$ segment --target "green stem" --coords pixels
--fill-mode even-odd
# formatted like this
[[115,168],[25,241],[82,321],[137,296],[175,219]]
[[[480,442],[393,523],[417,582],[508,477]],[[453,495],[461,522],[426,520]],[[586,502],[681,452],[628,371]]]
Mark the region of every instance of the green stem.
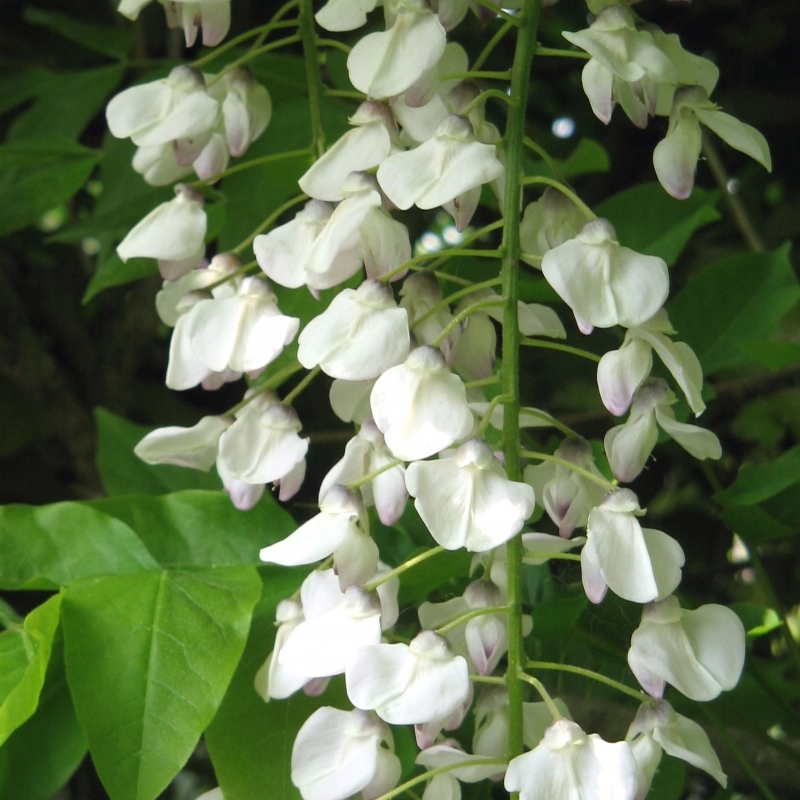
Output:
[[510,104],[510,99],[508,94],[503,91],[495,89],[490,89],[482,92],[462,109],[459,113],[463,116],[468,117],[471,112],[485,103],[488,99],[493,98],[501,100],[506,104]]
[[440,81],[476,79],[479,78],[499,80],[510,80],[510,70],[504,71],[484,71],[472,69],[465,72],[450,73],[440,77]]
[[[443,252],[423,253],[414,257],[408,261],[400,265],[389,272],[379,276],[378,280],[384,282],[388,282],[396,275],[413,268],[422,262],[430,259],[436,261],[436,266],[440,265],[451,258],[461,256],[496,258],[499,254],[499,250],[473,249],[466,249],[459,247],[447,250]],[[434,265],[430,265],[432,270]]]
[[428,559],[444,551],[443,547],[437,546],[409,559],[402,564],[392,570],[369,583],[364,586],[366,591],[372,591],[382,584],[414,567]]
[[555,428],[565,435],[571,437],[578,438],[582,438],[578,433],[565,424],[561,422],[548,413],[534,408],[526,407],[523,414],[537,417],[545,421],[551,426]]
[[578,356],[599,364],[601,357],[589,351],[558,343],[528,338],[522,338],[520,343],[525,346],[556,350]]
[[[552,662],[532,661],[528,661],[526,665],[529,669],[547,670],[551,670],[579,675],[604,684],[617,690],[641,702],[646,701],[648,697],[645,693],[614,680],[600,673],[580,667],[571,665]],[[573,557],[579,560],[579,556]]]
[[580,562],[581,558],[580,555],[567,553],[541,552],[525,550],[523,558],[523,563],[535,565],[542,560],[558,560]]
[[231,252],[238,255],[252,243],[256,237],[273,224],[286,211],[308,198],[306,194],[300,194],[283,204],[271,214],[244,240],[234,248]]
[[473,284],[461,290],[455,292],[435,304],[422,315],[413,322],[415,326],[419,325],[440,310],[446,308],[454,302],[459,299],[481,289],[495,287],[503,281],[499,278],[494,278],[479,283]]
[[523,251],[521,254],[521,260],[528,262],[535,262],[541,264],[543,256],[535,254],[529,253]]
[[208,88],[216,83],[227,74],[242,65],[248,62],[259,55],[264,54],[300,41],[300,36],[296,35],[292,35],[275,41],[251,51],[226,65],[222,70],[207,83]]
[[356,489],[372,480],[387,471],[395,467],[404,463],[401,459],[394,459],[382,467],[364,475],[360,478],[348,484],[347,483],[347,488],[352,490]]
[[554,721],[563,719],[563,716],[555,704],[551,696],[544,687],[543,683],[534,677],[521,672],[517,674],[519,679],[528,683],[534,687],[540,695],[549,709]]
[[255,269],[258,265],[257,261],[252,261],[242,266],[221,279],[203,288],[203,291],[209,292],[221,285],[222,285],[236,278],[246,274]]
[[491,38],[474,63],[472,69],[478,71],[486,61],[496,47],[509,31],[515,27],[513,23],[506,21]]
[[466,389],[477,388],[498,383],[502,380],[499,375],[495,375],[483,379],[479,379],[472,381],[468,381],[464,383]]
[[499,403],[507,402],[509,398],[503,395],[497,395],[490,401],[486,411],[483,416],[479,425],[472,438],[482,438],[490,422],[492,414]]
[[454,317],[431,342],[431,346],[438,347],[445,341],[452,331],[460,325],[462,321],[475,312],[485,308],[494,307],[505,305],[503,298],[499,297],[497,299],[480,301],[469,306],[454,316]]
[[540,156],[550,169],[557,180],[564,183],[564,179],[560,172],[560,171],[554,160],[546,151],[546,150],[532,139],[526,136],[523,140],[524,145]]
[[[514,55],[508,116],[505,134],[506,180],[503,217],[505,222],[503,232],[501,274],[503,279],[502,292],[505,301],[502,329],[502,393],[510,398],[504,409],[503,448],[506,472],[509,480],[518,481],[521,477],[519,434],[519,378],[520,368],[519,351],[521,334],[518,325],[518,281],[520,252],[521,176],[528,91],[532,62],[536,46],[541,0],[525,0],[519,16],[520,28]],[[523,752],[523,687],[520,675],[525,658],[522,625],[522,541],[519,533],[507,543],[508,594],[510,609],[508,624],[509,633],[507,682],[509,697],[509,732],[507,757],[509,761]],[[518,798],[518,793],[512,793],[512,798]]]
[[492,614],[509,613],[510,609],[508,606],[489,606],[480,608],[472,609],[457,616],[436,630],[439,635],[444,635],[448,633],[472,619],[482,616]]
[[365,100],[366,96],[364,93],[353,90],[338,90],[325,88],[324,90],[325,96],[330,97],[352,99],[360,102]]
[[253,389],[252,393],[237,404],[225,412],[224,416],[234,416],[251,402],[258,396],[264,392],[278,387],[290,377],[304,368],[298,362],[294,362],[278,372]]
[[339,50],[347,54],[351,53],[352,48],[344,43],[334,39],[320,38],[316,38],[316,47],[327,47]]
[[520,19],[521,15],[514,16],[505,11],[499,6],[493,3],[489,0],[476,0],[477,4],[482,6],[494,12],[497,16],[501,17],[511,24],[517,27],[521,25]]
[[464,767],[498,765],[498,767],[506,767],[507,761],[496,759],[486,758],[484,759],[472,759],[427,771],[413,778],[398,786],[394,789],[376,798],[376,800],[391,800],[395,797],[406,792],[411,788],[441,774],[445,774]]
[[325,133],[322,116],[322,105],[323,87],[319,67],[319,62],[314,24],[314,13],[312,0],[300,0],[300,38],[302,42],[306,75],[306,82],[308,91],[312,133],[311,147],[315,151],[317,159],[325,153]]
[[474,675],[470,674],[469,679],[474,683],[481,683],[495,685],[505,686],[506,682],[506,678],[502,677],[490,676]]
[[553,455],[537,452],[522,450],[521,455],[526,458],[530,458],[543,461],[547,461],[558,464],[565,467],[602,487],[607,491],[612,491],[618,488],[616,484],[600,476],[595,475],[587,470],[582,468],[571,462]]
[[536,54],[540,56],[549,56],[575,58],[584,60],[588,60],[592,57],[587,53],[583,51],[571,50],[545,47],[537,46]]
[[589,220],[593,220],[597,218],[593,211],[578,197],[576,193],[559,181],[542,176],[531,176],[529,177],[524,177],[521,182],[521,186],[540,185],[545,185],[550,186],[556,189],[572,200],[573,203],[580,208]]
[[282,399],[282,405],[289,406],[293,401],[314,379],[321,371],[321,366],[317,366],[308,372],[308,374]]
[[188,184],[190,187],[197,188],[211,184],[236,173],[268,163],[311,155],[311,149],[307,147],[299,150],[289,151],[267,155],[248,161],[240,163],[212,177],[192,182]]

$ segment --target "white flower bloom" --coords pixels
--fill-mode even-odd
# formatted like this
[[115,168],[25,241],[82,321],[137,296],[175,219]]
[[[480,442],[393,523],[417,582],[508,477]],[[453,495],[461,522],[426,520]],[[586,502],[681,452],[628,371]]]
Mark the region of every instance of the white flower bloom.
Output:
[[187,315],[186,332],[195,356],[210,370],[220,372],[228,368],[238,372],[251,372],[259,370],[276,359],[296,335],[299,327],[299,319],[282,315],[277,307],[277,299],[267,283],[259,277],[247,277],[242,280],[235,295],[199,301]]
[[427,784],[425,790],[422,796],[422,800],[461,800],[461,790],[458,780],[448,773],[444,773],[434,776]]
[[635,516],[642,514],[635,494],[628,489],[621,489],[609,494],[601,505],[590,511],[587,527],[587,542],[581,551],[581,564],[584,589],[591,603],[600,603],[608,587],[617,595],[632,602],[645,603],[665,598],[677,587],[681,579],[681,569],[685,560],[683,551],[677,541],[661,531],[641,527]]
[[373,10],[378,4],[378,0],[329,0],[315,15],[316,22],[327,31],[338,32],[354,30],[364,25],[367,19],[367,14]]
[[508,746],[509,710],[508,690],[504,688],[494,687],[486,687],[475,704],[475,731],[473,737],[472,749],[474,754],[493,758],[504,759],[506,755]]
[[445,98],[451,89],[460,83],[460,79],[449,79],[443,82],[440,77],[455,73],[467,72],[469,66],[468,55],[462,46],[454,42],[450,42],[446,46],[437,64],[422,74],[393,104],[393,109],[399,104],[406,108],[420,108],[426,106],[434,97]]
[[160,272],[165,279],[174,280],[194,269],[201,261],[205,252],[204,238],[206,233],[207,221],[201,196],[185,185],[177,184],[175,188],[176,197],[171,201],[159,205],[136,225],[117,246],[117,253],[123,262],[135,257],[157,258]]
[[518,328],[523,335],[532,337],[541,336],[551,338],[566,339],[566,332],[556,312],[548,306],[534,303],[524,303],[518,300]]
[[693,425],[677,422],[670,406],[676,402],[675,396],[668,388],[666,382],[660,379],[649,379],[636,390],[628,419],[623,425],[612,428],[605,434],[604,445],[613,474],[620,482],[631,482],[641,473],[658,439],[657,423],[690,454],[700,460],[721,458],[721,446],[714,432]]
[[[395,461],[385,444],[384,438],[371,419],[365,419],[357,435],[348,442],[344,456],[328,473],[321,484],[319,495],[321,500],[335,484],[347,485],[383,468]],[[360,491],[365,507],[375,505],[380,519],[387,526],[394,525],[402,516],[408,496],[405,484],[405,467],[401,464],[396,464],[378,475],[370,481],[360,486]]]
[[706,92],[701,86],[679,88],[674,98],[667,135],[654,149],[653,162],[658,180],[667,192],[678,199],[685,199],[691,194],[698,160],[702,146],[701,123],[712,130],[729,145],[751,157],[771,172],[772,165],[769,147],[763,135],[754,128],[723,112],[709,100]]
[[195,800],[226,800],[222,792],[221,788],[217,787],[218,788],[213,789],[198,796]]
[[518,533],[534,508],[534,491],[528,484],[509,480],[502,467],[495,458],[491,447],[481,440],[471,440],[460,447],[452,457],[426,462],[418,461],[409,465],[406,474],[406,484],[410,495],[416,498],[415,507],[437,543],[450,551],[464,547],[474,553],[494,549]]
[[332,410],[343,422],[354,422],[361,425],[366,419],[371,419],[370,396],[375,381],[346,381],[337,379],[332,382],[329,397]]
[[251,143],[261,135],[270,122],[272,113],[272,101],[267,89],[256,82],[251,72],[245,68],[238,68],[225,74],[223,78],[226,90],[225,98],[222,103],[222,110],[226,139],[231,155],[238,157],[246,151]]
[[[533,749],[539,745],[545,737],[548,729],[553,723],[553,715],[546,702],[534,702],[532,703],[523,703],[523,741],[528,748]],[[572,717],[564,701],[560,698],[554,698],[554,704],[565,720],[572,721]]]
[[491,777],[496,774],[502,765],[492,764],[472,763],[484,761],[486,756],[466,753],[455,739],[448,739],[424,750],[417,755],[415,763],[431,770],[458,764],[463,766],[452,769],[447,773],[459,781],[467,783],[474,783]]
[[586,537],[577,537],[569,539],[549,534],[533,532],[522,534],[522,540],[525,551],[523,558],[525,564],[539,565],[547,562],[552,555],[564,553],[586,543]]
[[417,746],[421,749],[426,749],[434,744],[442,730],[450,731],[457,730],[463,722],[472,704],[474,697],[474,687],[470,681],[467,698],[449,717],[426,723],[417,724],[413,727]]
[[[443,301],[443,295],[437,280],[432,276],[425,273],[416,273],[406,278],[400,291],[400,307],[405,308],[408,314],[410,328],[418,344],[425,345],[431,344],[452,320],[453,316],[447,307],[440,307],[431,313],[432,309]],[[453,328],[447,338],[441,343],[440,347],[447,363],[450,363],[451,350],[459,338],[460,332],[457,328]]]
[[[526,206],[520,225],[520,243],[524,253],[541,257],[550,250],[577,236],[586,222],[584,212],[563,193],[552,187],[547,187],[541,197],[536,201]],[[522,260],[538,268],[540,264],[540,260],[523,258]]]
[[[562,465],[550,461],[535,465],[528,465],[524,471],[524,480],[533,487],[540,504],[558,527],[560,536],[569,537],[575,529],[586,525],[590,511],[601,503],[606,491],[597,483]],[[595,465],[590,444],[586,440],[570,438],[564,440],[553,454],[601,478],[601,474]]]
[[[234,507],[239,510],[246,511],[251,509],[257,504],[264,492],[265,484],[252,484],[233,476],[223,460],[218,456],[216,464],[217,473],[222,481],[224,489],[229,496]],[[304,469],[305,462],[301,462]]]
[[727,784],[727,778],[706,733],[699,724],[675,712],[669,703],[663,700],[643,703],[628,731],[626,738],[639,765],[639,796],[644,796],[648,790],[661,756],[662,749],[672,756],[685,761],[713,776],[724,788]]
[[378,548],[365,530],[366,520],[363,505],[359,496],[338,485],[331,487],[320,501],[320,513],[302,525],[286,539],[264,548],[260,552],[260,560],[285,566],[296,566],[315,563],[333,555],[335,568],[343,591],[349,586],[366,583],[375,571],[378,561]]
[[703,379],[701,366],[693,350],[684,342],[673,342],[668,336],[675,334],[665,310],[661,309],[648,321],[627,331],[622,346],[617,350],[608,352],[601,358],[597,372],[598,387],[605,406],[613,414],[620,416],[628,409],[635,391],[649,374],[652,367],[652,350],[655,350],[682,390],[695,415],[699,416],[705,408],[701,395]]
[[403,364],[391,368],[382,374],[373,387],[370,400],[373,419],[384,435],[387,446],[396,457],[405,460],[414,460],[429,457],[469,434],[473,426],[472,415],[466,401],[466,392],[463,382],[449,371],[440,352],[431,347],[424,346],[414,349]]
[[129,88],[112,98],[106,109],[106,117],[110,131],[116,138],[131,138],[135,145],[149,147],[192,137],[208,135],[217,122],[220,111],[220,103],[208,94],[204,78],[200,72],[188,66],[182,65],[173,69],[167,78]]
[[561,718],[548,728],[541,743],[529,752],[512,759],[506,771],[505,786],[506,790],[520,792],[520,800],[634,800],[637,788],[636,774],[637,766],[628,744],[624,742],[608,743],[596,734],[587,735],[576,723]]
[[381,746],[384,742],[393,747],[392,735],[388,726],[373,714],[358,710],[346,711],[324,706],[316,710],[306,721],[298,733],[292,750],[291,769],[292,782],[298,789],[304,800],[344,800],[359,792],[368,800],[379,796],[394,787],[399,779],[401,771],[399,759],[390,751]]
[[583,331],[589,326],[605,328],[619,324],[625,327],[640,325],[648,320],[663,306],[669,292],[669,278],[666,263],[658,257],[643,255],[619,245],[614,229],[607,220],[597,219],[584,226],[578,236],[548,251],[543,257],[542,268],[545,278],[573,311]]
[[504,168],[497,158],[495,146],[476,141],[470,121],[463,117],[451,114],[439,125],[432,138],[413,150],[396,153],[385,159],[377,170],[378,182],[385,193],[398,208],[405,210],[414,205],[423,209],[436,208],[472,189],[497,178],[503,173]]
[[[489,314],[490,308],[484,308],[469,314],[462,322],[460,332],[454,346],[451,359],[453,369],[466,381],[470,381],[486,379],[493,374],[496,358],[497,332]],[[498,297],[490,290],[479,290],[468,295],[461,300],[454,310],[455,315],[463,313],[471,306],[486,299],[491,300],[493,296]]]
[[391,289],[379,282],[367,280],[357,290],[343,289],[333,300],[326,310],[307,324],[299,337],[298,361],[309,370],[318,364],[324,372],[332,377],[352,381],[375,379],[389,368],[402,363],[408,355],[410,341],[407,313],[395,303]]
[[378,644],[364,647],[355,652],[345,671],[348,697],[357,708],[376,711],[379,717],[391,724],[419,724],[447,717],[461,706],[469,694],[469,679],[466,661],[460,656],[454,656],[446,640],[431,631],[422,631],[408,644]]
[[302,191],[315,199],[336,202],[344,199],[341,189],[350,173],[369,170],[378,166],[393,150],[392,140],[397,136],[396,126],[390,110],[383,102],[368,101],[361,104],[349,121],[355,128],[346,133],[320,158],[308,169],[298,182]]
[[653,697],[661,698],[666,682],[691,699],[702,702],[714,699],[724,690],[733,689],[739,680],[745,659],[745,630],[739,618],[732,610],[720,605],[709,604],[692,611],[681,609],[678,599],[672,596],[644,608],[640,625],[632,636],[627,662],[642,687]]
[[214,463],[217,456],[219,439],[232,423],[231,419],[226,417],[208,416],[201,419],[195,426],[188,428],[174,426],[157,429],[147,434],[134,448],[135,454],[148,464],[169,464],[202,470],[207,472]]
[[368,34],[359,40],[348,56],[347,63],[351,84],[370,98],[389,98],[400,94],[408,88],[427,70],[433,67],[439,60],[446,46],[446,33],[438,19],[420,0],[401,0],[393,26],[387,31]]
[[[508,620],[506,614],[484,614],[467,621],[464,631],[465,640],[470,659],[480,675],[490,675],[508,649]],[[502,590],[490,582],[482,580],[471,583],[465,591],[463,597],[468,610],[502,606],[506,599]]]
[[139,147],[134,155],[132,162],[133,170],[142,175],[147,183],[154,186],[164,186],[169,185],[183,178],[192,172],[192,165],[181,166],[177,161],[172,142],[145,147]]
[[303,610],[302,605],[298,600],[286,599],[279,603],[276,610],[276,622],[279,626],[276,635],[273,651],[256,674],[254,683],[257,693],[267,702],[271,699],[285,699],[304,687],[309,680],[307,677],[294,674],[279,663],[278,656],[289,635],[303,620]]
[[302,426],[294,411],[278,402],[274,395],[263,393],[255,398],[236,414],[236,422],[221,436],[219,458],[232,476],[252,484],[262,484],[278,480],[289,474],[305,458],[309,440],[300,438],[298,434]]
[[203,35],[203,44],[208,47],[213,47],[220,43],[227,33],[230,26],[230,0],[201,0],[197,3],[193,0],[160,0],[165,8],[167,24],[170,28],[183,27],[187,47],[192,47],[196,39],[198,29],[202,27]]
[[332,608],[317,616],[306,619],[291,632],[279,656],[279,662],[292,672],[312,678],[332,676],[343,673],[354,653],[361,647],[379,643],[381,636],[381,604],[377,594],[367,592],[358,586],[349,586],[341,599]]
[[393,273],[390,281],[394,282],[401,279],[407,274],[407,270],[394,271],[411,259],[411,244],[407,227],[402,223],[393,219],[385,208],[381,206],[370,209],[360,227],[360,241],[359,246],[368,279],[378,279],[389,273]]

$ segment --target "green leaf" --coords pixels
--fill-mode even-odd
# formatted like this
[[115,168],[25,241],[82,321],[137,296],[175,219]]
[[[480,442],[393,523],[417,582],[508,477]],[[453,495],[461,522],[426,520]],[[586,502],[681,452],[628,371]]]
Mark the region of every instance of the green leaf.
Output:
[[752,602],[735,602],[729,606],[739,617],[745,628],[748,639],[754,639],[765,635],[781,627],[781,619],[777,612],[771,608],[767,608]]
[[[251,60],[248,65],[257,81],[267,87],[275,106],[283,102],[294,100],[308,93],[305,63],[303,59],[297,56],[266,53]],[[240,52],[239,57],[244,53]]]
[[[595,173],[606,172],[610,169],[610,158],[604,147],[598,142],[589,138],[582,138],[571,154],[565,159],[554,158],[553,160],[561,176],[565,179],[573,178],[583,175]],[[524,158],[526,175],[535,176],[556,177],[546,163],[530,151],[526,151]]]
[[684,795],[687,773],[685,762],[664,753],[654,777],[649,791],[646,796],[648,800],[680,800]]
[[774,461],[762,465],[746,466],[739,473],[733,484],[725,490],[714,495],[714,499],[724,505],[747,506],[756,504],[776,495],[783,490],[800,481],[800,445],[796,445]]
[[82,504],[66,502],[43,506],[12,505],[0,507],[0,589],[57,589],[89,576],[136,572],[157,568],[157,564],[133,531],[121,521]]
[[286,700],[265,703],[255,691],[253,678],[272,650],[276,629],[274,623],[276,606],[280,600],[292,594],[302,581],[304,572],[273,569],[264,583],[264,596],[255,611],[247,646],[224,700],[204,736],[215,771],[226,800],[299,800],[300,796],[290,781],[290,764],[291,750],[297,731],[313,711],[323,705],[350,708],[340,681],[335,680],[320,698],[309,698],[301,692]]
[[197,565],[227,566],[244,563],[261,564],[258,554],[261,548],[284,538],[298,527],[289,513],[282,508],[270,493],[265,493],[261,500],[252,510],[245,512],[235,509],[226,493],[205,491],[185,491],[161,496],[139,495],[115,497],[90,503],[93,507],[122,521],[132,528],[159,562],[166,567]]
[[100,262],[86,289],[82,301],[83,305],[87,303],[98,294],[105,289],[115,286],[123,285],[158,273],[157,260],[147,258],[132,258],[124,263],[115,252],[111,257]]
[[770,341],[749,345],[745,345],[741,348],[751,357],[772,371],[780,370],[800,363],[800,344],[786,341]]
[[759,505],[751,506],[731,506],[723,509],[722,518],[730,529],[741,536],[749,546],[793,535],[797,530],[784,524]]
[[26,5],[23,11],[23,19],[28,23],[46,28],[92,51],[120,60],[125,58],[132,45],[132,31],[130,27],[111,27],[80,21],[60,13]]
[[0,145],[0,237],[37,221],[44,212],[70,198],[85,184],[101,157],[100,153],[63,139],[51,138]]
[[680,201],[668,195],[658,182],[638,184],[617,194],[601,203],[596,209],[598,216],[608,218],[614,226],[621,244],[643,254],[661,257],[670,265],[674,264],[695,231],[721,217],[714,207],[720,194],[695,188],[690,198]]
[[74,140],[78,138],[104,105],[109,96],[121,81],[124,73],[124,66],[114,65],[95,69],[69,72],[65,71],[53,73],[46,89],[41,92],[32,106],[16,118],[8,132],[8,141],[20,142],[24,139],[39,139],[48,140],[58,135]]
[[567,597],[554,599],[538,603],[532,607],[531,614],[533,621],[533,629],[532,634],[535,638],[544,640],[561,636],[566,632],[572,630],[577,623],[587,605],[587,599],[583,594],[575,597]]
[[47,87],[52,73],[39,67],[21,69],[18,62],[10,75],[4,75],[0,80],[0,114],[4,114],[28,100],[38,95]]
[[773,252],[741,254],[719,260],[697,274],[673,300],[668,307],[670,319],[683,341],[687,342],[696,352],[706,375],[753,361],[744,347],[769,340],[781,318],[800,299],[800,288],[789,259],[789,243]]
[[96,462],[104,490],[110,496],[122,494],[164,494],[168,492],[194,488],[203,489],[221,489],[221,482],[215,473],[208,473],[170,465],[149,465],[139,459],[133,452],[135,446],[152,428],[136,425],[101,408],[95,408],[94,414],[98,429],[98,444]]
[[7,630],[0,635],[0,745],[36,711],[44,682],[54,637],[59,624],[61,595],[56,595],[29,613],[21,626]]
[[93,761],[112,800],[154,800],[184,765],[219,706],[245,646],[253,608],[261,592],[261,582],[253,566],[241,566],[180,572],[150,572],[85,580],[68,588],[64,596],[63,617],[67,677],[79,719],[86,732]]
[[50,800],[67,781],[83,759],[87,748],[85,736],[76,716],[66,681],[63,654],[63,640],[59,632],[55,639],[38,708],[31,718],[13,733],[0,750],[0,800]]

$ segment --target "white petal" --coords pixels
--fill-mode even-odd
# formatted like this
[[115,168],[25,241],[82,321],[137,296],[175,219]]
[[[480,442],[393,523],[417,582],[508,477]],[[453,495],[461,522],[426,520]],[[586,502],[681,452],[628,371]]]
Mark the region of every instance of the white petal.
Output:
[[518,321],[520,332],[525,336],[545,336],[551,338],[566,339],[566,332],[556,312],[550,307],[534,303],[528,304],[518,301]]
[[716,460],[720,458],[722,454],[721,446],[718,438],[712,431],[689,424],[677,422],[670,408],[659,405],[656,409],[656,416],[661,427],[692,456],[700,460],[704,460],[708,458]]
[[354,515],[336,514],[321,512],[302,525],[287,538],[261,550],[259,556],[262,561],[288,566],[295,566],[314,563],[330,556],[342,543],[351,530],[357,531]]
[[325,30],[336,32],[354,30],[364,25],[367,20],[367,14],[373,10],[377,4],[377,0],[329,0],[315,15],[316,22]]
[[671,124],[668,134],[656,147],[653,154],[653,163],[659,182],[669,194],[678,199],[685,199],[690,196],[693,186],[697,163],[702,146],[702,135],[697,117],[692,111],[680,111],[674,128]]
[[584,91],[590,103],[593,114],[605,124],[609,124],[614,107],[613,88],[613,73],[596,59],[592,58],[587,63],[582,72],[582,83]]
[[360,424],[366,419],[371,417],[370,398],[374,381],[355,381],[333,380],[330,391],[330,401],[332,410],[342,421]]
[[637,337],[633,338],[626,336],[626,340],[619,350],[607,352],[600,360],[597,370],[597,382],[601,397],[606,408],[614,415],[621,416],[629,408],[634,392],[651,371],[652,365],[651,348]]
[[642,471],[658,439],[658,432],[654,413],[651,411],[634,418],[633,413],[630,419],[623,425],[609,429],[604,439],[604,446],[613,474],[620,482],[628,483],[634,480]]
[[145,436],[134,448],[135,454],[145,462],[151,464],[170,464],[208,471],[217,458],[219,438],[232,422],[231,418],[212,416],[203,418],[192,428],[170,427],[156,429]]
[[730,115],[720,111],[697,109],[696,113],[701,122],[712,130],[732,147],[744,153],[760,163],[767,171],[772,172],[772,162],[768,144],[764,136],[755,128],[742,122]]
[[485,760],[485,757],[466,753],[451,740],[447,741],[452,743],[436,744],[424,750],[417,755],[415,763],[424,766],[430,770],[462,763],[464,765],[450,770],[448,774],[460,781],[470,783],[478,782],[496,774],[500,765],[474,765],[469,762]]
[[170,343],[169,358],[166,376],[166,386],[176,391],[180,391],[192,388],[202,382],[211,374],[211,370],[196,357],[192,348],[190,339],[187,332],[187,315],[183,315],[176,321]]

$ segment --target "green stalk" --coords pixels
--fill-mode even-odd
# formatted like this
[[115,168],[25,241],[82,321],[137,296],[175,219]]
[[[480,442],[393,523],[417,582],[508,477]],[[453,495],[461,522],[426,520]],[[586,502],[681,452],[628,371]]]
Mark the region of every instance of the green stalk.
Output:
[[312,139],[311,146],[317,158],[321,157],[325,151],[325,132],[323,123],[321,102],[323,94],[323,87],[320,73],[316,38],[314,27],[314,14],[312,0],[300,0],[300,37],[303,48],[308,91],[312,131]]
[[[541,0],[525,0],[518,16],[519,28],[512,70],[511,89],[505,140],[506,174],[501,276],[503,280],[502,293],[505,301],[502,330],[502,392],[506,397],[503,431],[503,448],[506,472],[510,480],[521,480],[519,433],[519,364],[520,336],[517,311],[519,260],[521,251],[520,238],[520,194],[529,76],[536,46]],[[507,543],[508,564],[509,640],[507,677],[509,698],[509,733],[507,757],[509,761],[523,752],[523,682],[520,678],[525,661],[522,625],[522,562],[523,550],[521,536],[517,535]],[[518,793],[511,793],[514,800],[518,800]]]

